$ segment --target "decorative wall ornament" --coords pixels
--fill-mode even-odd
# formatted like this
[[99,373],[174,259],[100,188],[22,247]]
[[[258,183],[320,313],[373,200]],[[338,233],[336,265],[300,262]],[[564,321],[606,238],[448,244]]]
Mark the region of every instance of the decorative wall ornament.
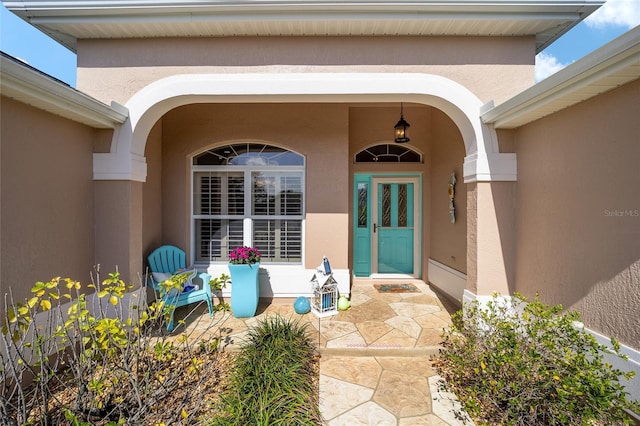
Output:
[[454,201],[455,191],[455,187],[456,181],[455,172],[452,172],[451,175],[449,182],[448,189],[448,193],[450,201],[449,203],[449,207],[450,219],[451,223],[455,223],[456,218],[455,215],[455,208]]

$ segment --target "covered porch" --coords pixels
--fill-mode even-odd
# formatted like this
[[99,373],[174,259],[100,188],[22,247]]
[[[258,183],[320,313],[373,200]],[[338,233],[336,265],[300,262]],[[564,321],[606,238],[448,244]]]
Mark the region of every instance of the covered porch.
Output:
[[[461,300],[464,291],[486,294],[507,290],[511,272],[505,261],[513,236],[506,232],[514,210],[500,200],[509,200],[515,179],[515,154],[500,152],[494,131],[478,120],[480,102],[472,93],[451,80],[432,75],[325,74],[307,75],[193,76],[175,76],[155,82],[132,97],[126,105],[130,112],[128,122],[113,138],[109,152],[93,154],[98,206],[116,206],[119,217],[109,219],[125,232],[114,232],[110,225],[98,230],[98,238],[107,243],[98,248],[97,256],[103,265],[130,265],[129,273],[144,270],[146,254],[161,244],[172,244],[185,249],[189,262],[215,276],[227,271],[227,252],[239,245],[260,245],[259,231],[265,233],[270,260],[261,265],[261,297],[291,297],[308,294],[308,281],[324,255],[329,258],[342,295],[349,295],[353,278],[417,278],[433,284],[454,300]],[[237,194],[244,212],[230,212],[229,170],[209,170],[196,160],[206,153],[215,153],[242,145],[272,147],[302,157],[295,174],[297,204],[290,212],[282,200],[282,191],[274,196],[274,212],[258,210],[256,173],[272,176],[282,185],[286,167],[247,169]],[[367,214],[371,215],[364,225],[360,221],[359,188],[363,175],[372,182],[382,177],[395,183],[413,179],[411,265],[407,271],[379,270],[379,246],[373,236],[379,227],[382,200],[374,202],[378,187],[370,187]],[[401,103],[410,126],[410,142],[402,145],[419,161],[396,162],[358,161],[360,154],[375,147],[393,147],[393,125],[398,119]],[[202,211],[198,172],[223,174],[216,203],[222,206],[218,212]],[[209,221],[218,238],[203,238],[202,220]],[[364,255],[370,266],[363,271],[356,263]],[[290,243],[286,252],[278,242]],[[268,92],[256,82],[268,83]],[[455,195],[449,192],[455,177]],[[455,205],[455,222],[449,206]],[[202,256],[203,241],[209,252]],[[362,244],[362,233],[370,238]],[[398,198],[392,198],[392,212]],[[502,208],[499,218],[496,205]]]

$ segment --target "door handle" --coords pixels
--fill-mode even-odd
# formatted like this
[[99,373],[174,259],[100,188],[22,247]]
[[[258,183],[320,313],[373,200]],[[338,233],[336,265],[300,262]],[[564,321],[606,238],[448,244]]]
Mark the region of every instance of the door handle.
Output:
[[377,224],[375,222],[373,225],[373,233],[375,233],[377,228]]

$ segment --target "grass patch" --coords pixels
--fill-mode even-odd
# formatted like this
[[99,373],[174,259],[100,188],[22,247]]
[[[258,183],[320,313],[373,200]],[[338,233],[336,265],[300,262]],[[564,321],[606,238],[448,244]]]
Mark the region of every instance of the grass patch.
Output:
[[211,426],[226,425],[319,425],[323,423],[319,409],[317,369],[318,357],[313,344],[306,331],[306,326],[277,315],[265,319],[249,330],[246,343],[237,357],[229,378],[228,386],[222,397],[217,416],[211,422]]

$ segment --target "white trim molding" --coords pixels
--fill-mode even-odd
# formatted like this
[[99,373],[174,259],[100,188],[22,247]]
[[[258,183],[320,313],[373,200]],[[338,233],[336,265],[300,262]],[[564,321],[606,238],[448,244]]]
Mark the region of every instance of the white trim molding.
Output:
[[497,106],[490,102],[482,108],[482,119],[484,123],[493,124],[495,128],[510,129],[519,127],[613,89],[640,78],[640,26],[631,30],[595,51]]
[[[624,360],[619,357],[612,354],[605,354],[605,361],[610,363],[615,368],[625,371],[635,371],[635,376],[629,381],[623,381],[621,382],[625,387],[631,398],[639,402],[640,402],[640,350],[621,344],[620,352],[628,357],[628,359]],[[582,324],[576,324],[590,334],[594,336],[599,343],[608,347],[612,347],[611,340],[610,338],[587,328]],[[640,412],[635,414],[640,417]]]
[[517,165],[516,154],[512,153],[500,153],[486,154],[474,153],[476,154],[467,155],[464,160],[463,167],[464,183],[483,181],[517,181]]
[[463,295],[466,288],[467,280],[467,275],[464,274],[430,258],[428,261],[428,282],[433,285],[450,297],[451,299],[459,301],[463,300]]
[[[261,264],[259,274],[259,293],[261,298],[293,298],[301,296],[309,297],[314,293],[311,284],[311,280],[316,271],[313,269],[307,269],[301,266],[279,265],[269,265]],[[340,295],[350,296],[350,271],[347,269],[332,269],[333,277],[338,284],[338,290]],[[212,264],[205,269],[213,277],[217,277],[224,273],[228,275],[229,271],[227,264]],[[230,297],[231,293],[231,285],[225,288],[222,293],[223,297]]]
[[[125,179],[126,173],[130,173],[128,179],[144,181],[146,177],[142,167],[133,167],[143,159],[147,137],[153,126],[165,113],[179,106],[194,103],[228,103],[247,102],[260,103],[275,102],[279,103],[296,102],[330,103],[341,102],[411,102],[433,106],[448,115],[460,130],[468,159],[465,163],[465,183],[481,180],[516,180],[515,154],[500,154],[494,128],[480,121],[481,102],[471,91],[453,80],[436,75],[416,73],[247,73],[243,74],[188,74],[172,76],[158,80],[143,88],[128,101],[129,118],[114,135],[110,153],[96,156],[94,174],[95,180],[111,180],[115,176]],[[118,166],[120,160],[128,164]]]
[[3,0],[4,4],[9,10],[74,51],[78,39],[114,38],[193,37],[318,35],[427,36],[535,36],[536,53],[540,51],[596,10],[604,0],[407,0],[403,1],[381,0],[207,0],[189,1],[167,0],[131,0],[127,1],[95,0]]
[[51,113],[95,128],[114,129],[126,121],[129,112],[121,105],[114,103],[110,106],[95,99],[3,53],[0,57],[0,91],[2,95]]

